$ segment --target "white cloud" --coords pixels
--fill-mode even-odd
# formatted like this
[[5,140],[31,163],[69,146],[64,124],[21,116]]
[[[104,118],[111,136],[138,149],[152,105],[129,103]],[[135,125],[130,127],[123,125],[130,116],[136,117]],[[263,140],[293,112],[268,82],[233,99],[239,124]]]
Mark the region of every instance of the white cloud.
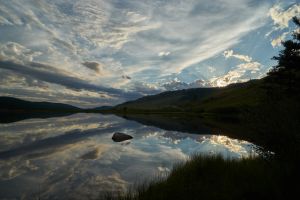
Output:
[[135,23],[139,23],[144,21],[148,19],[148,17],[146,16],[141,15],[141,14],[129,11],[128,13],[127,11],[127,16],[131,17],[129,19],[129,20]]
[[0,25],[14,25],[6,19],[4,17],[0,16]]
[[224,75],[210,79],[210,84],[215,87],[223,87],[233,83],[244,82],[249,80],[253,78],[259,78],[259,77],[261,74],[259,72],[262,66],[260,63],[256,62],[247,62],[249,63],[244,63],[237,65],[237,67],[233,69],[232,69]]
[[42,55],[42,52],[33,51],[30,49],[26,48],[26,47],[14,42],[7,42],[4,44],[0,45],[0,60],[11,60],[20,62],[27,61],[32,61],[34,57],[36,57]]
[[288,27],[289,25],[289,21],[295,16],[299,16],[300,14],[300,5],[298,4],[294,4],[294,5],[285,10],[279,5],[274,5],[269,11],[269,15],[273,20],[274,24],[277,25],[278,28],[283,29]]
[[225,74],[217,77],[214,77],[210,79],[210,83],[212,86],[223,87],[233,83],[243,82],[247,81],[252,78],[258,78],[261,74],[258,72],[261,70],[262,64],[253,60],[252,58],[246,55],[236,54],[232,50],[228,50],[223,52],[223,54],[226,59],[232,57],[236,58],[244,62],[240,64],[230,70]]
[[205,81],[200,79],[198,80],[196,80],[190,83],[187,83],[179,80],[175,78],[174,80],[165,83],[161,86],[166,90],[178,90],[194,88],[204,87],[208,87],[212,86],[209,81]]
[[275,39],[272,40],[271,45],[274,47],[282,45],[281,44],[286,38],[289,33],[290,32],[286,32],[284,33]]
[[237,66],[239,70],[242,70],[240,71],[245,70],[254,71],[258,71],[261,65],[260,63],[256,62],[248,62],[250,63],[246,63],[240,64]]
[[129,82],[126,86],[129,91],[135,91],[143,95],[149,95],[156,94],[161,92],[163,91],[154,84],[147,83],[143,82],[135,81],[133,82]]
[[236,58],[245,62],[251,62],[252,60],[252,58],[251,57],[246,55],[234,54],[233,50],[225,50],[223,54],[225,58],[229,58],[232,57]]
[[143,23],[147,18],[147,17],[132,11],[126,12],[120,8],[116,8],[111,4],[105,1],[87,0],[89,1],[77,1],[72,8],[75,15],[74,17],[75,19],[68,17],[69,22],[73,24],[72,28],[73,34],[78,34],[92,44],[102,48],[107,48],[121,49],[123,45],[130,41],[135,34],[139,32],[153,29],[157,28],[158,24],[150,23]]
[[233,70],[231,71],[230,71],[226,74],[220,77],[213,78],[212,77],[211,82],[214,87],[223,87],[235,82],[241,77],[241,74],[237,71]]
[[170,52],[166,51],[168,52],[163,51],[158,54],[161,58],[162,57],[170,55]]
[[[274,26],[272,30],[268,33],[267,32],[266,37],[270,36],[272,34],[270,33],[275,33],[279,30],[285,29],[289,28],[289,23],[292,19],[292,18],[296,16],[300,16],[300,5],[296,4],[292,5],[286,9],[282,8],[282,4],[276,4],[269,10],[268,14],[271,18],[273,21]],[[271,44],[274,48],[281,45],[282,41],[284,41],[288,35],[288,34],[292,32],[289,30],[276,37],[271,40]]]

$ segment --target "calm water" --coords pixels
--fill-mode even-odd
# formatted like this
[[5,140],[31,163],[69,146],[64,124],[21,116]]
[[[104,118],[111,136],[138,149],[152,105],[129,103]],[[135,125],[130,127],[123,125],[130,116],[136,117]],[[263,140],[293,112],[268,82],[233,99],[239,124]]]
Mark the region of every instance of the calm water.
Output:
[[[0,124],[0,199],[32,199],[36,198],[47,199],[77,199],[98,198],[107,192],[123,191],[132,186],[160,174],[166,174],[171,170],[174,163],[187,160],[189,156],[196,153],[211,154],[220,154],[227,158],[236,158],[247,157],[254,152],[255,146],[249,142],[227,138],[229,137],[211,134],[210,130],[193,134],[163,130],[155,127],[142,125],[136,122],[110,115],[86,114],[76,114],[72,116],[43,119],[32,119],[6,124]],[[133,135],[133,140],[116,143],[111,140],[112,134],[117,131]]]

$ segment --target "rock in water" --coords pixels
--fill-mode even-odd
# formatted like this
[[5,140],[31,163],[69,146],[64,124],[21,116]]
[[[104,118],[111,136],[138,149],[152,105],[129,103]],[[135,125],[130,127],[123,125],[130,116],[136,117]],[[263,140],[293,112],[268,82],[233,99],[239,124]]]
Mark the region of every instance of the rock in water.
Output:
[[112,140],[115,142],[121,142],[123,141],[132,139],[133,137],[124,133],[116,132],[115,132],[112,137]]

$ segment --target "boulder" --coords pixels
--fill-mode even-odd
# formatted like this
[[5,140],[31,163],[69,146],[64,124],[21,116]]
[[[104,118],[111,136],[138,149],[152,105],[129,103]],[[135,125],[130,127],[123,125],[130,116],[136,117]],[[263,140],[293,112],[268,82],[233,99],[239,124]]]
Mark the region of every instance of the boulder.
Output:
[[112,140],[115,142],[121,142],[123,141],[132,139],[133,137],[124,133],[119,132],[115,132],[112,137]]

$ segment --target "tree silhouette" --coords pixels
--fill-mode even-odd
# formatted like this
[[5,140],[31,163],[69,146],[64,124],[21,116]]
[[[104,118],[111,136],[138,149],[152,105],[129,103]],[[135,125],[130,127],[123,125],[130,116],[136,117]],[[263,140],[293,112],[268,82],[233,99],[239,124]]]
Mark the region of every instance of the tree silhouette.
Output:
[[[293,90],[299,88],[300,60],[300,29],[299,29],[293,32],[293,39],[282,42],[284,49],[280,51],[279,55],[278,56],[274,56],[273,59],[278,61],[278,64],[275,66],[273,68],[268,74],[270,78],[279,84],[283,86],[286,86],[288,90]],[[294,17],[293,22],[300,28],[300,18]]]

